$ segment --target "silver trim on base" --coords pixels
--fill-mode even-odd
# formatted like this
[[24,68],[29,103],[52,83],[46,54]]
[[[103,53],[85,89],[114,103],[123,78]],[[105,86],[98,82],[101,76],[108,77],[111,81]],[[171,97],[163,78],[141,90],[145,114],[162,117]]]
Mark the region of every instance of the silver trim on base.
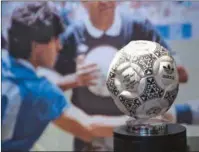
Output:
[[151,120],[143,121],[139,122],[134,120],[128,120],[126,123],[127,128],[126,126],[128,132],[131,133],[142,136],[155,135],[162,135],[166,133],[167,131],[167,123],[165,122],[160,122],[160,120],[153,119],[153,120],[149,121]]

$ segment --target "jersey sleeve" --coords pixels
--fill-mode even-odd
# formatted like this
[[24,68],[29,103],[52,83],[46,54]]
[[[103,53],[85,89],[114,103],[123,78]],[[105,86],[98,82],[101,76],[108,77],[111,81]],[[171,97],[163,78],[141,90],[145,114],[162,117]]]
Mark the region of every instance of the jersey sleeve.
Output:
[[169,47],[169,46],[158,31],[155,27],[156,26],[153,26],[149,20],[145,19],[146,20],[139,21],[134,23],[134,29],[135,35],[138,35],[136,36],[140,38],[138,39],[145,40],[154,41],[158,43],[164,47],[168,50],[175,60],[177,65],[181,65],[181,61],[179,57],[176,52]]
[[194,100],[195,101],[190,101],[185,104],[179,104],[175,106],[177,122],[179,123],[194,124],[199,124],[199,102]]
[[172,114],[174,121],[178,123],[187,124],[192,124],[196,125],[197,124],[198,126],[199,122],[199,101],[197,100],[192,100],[194,101],[189,101],[185,103],[181,104],[175,104],[170,108],[168,112],[171,114]]
[[64,95],[60,89],[55,85],[51,84],[48,82],[43,85],[43,87],[40,87],[40,91],[42,95],[42,96],[39,95],[37,103],[38,103],[36,109],[37,107],[38,115],[39,119],[45,121],[49,121],[57,119],[64,111],[70,107],[70,105],[67,98]]

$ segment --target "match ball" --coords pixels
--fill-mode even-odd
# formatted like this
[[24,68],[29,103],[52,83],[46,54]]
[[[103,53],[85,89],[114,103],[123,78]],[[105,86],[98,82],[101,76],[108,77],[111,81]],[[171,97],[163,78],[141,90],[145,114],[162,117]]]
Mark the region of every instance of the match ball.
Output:
[[176,64],[174,58],[170,55],[168,50],[156,42],[140,40],[138,41],[132,41],[117,52],[112,61],[110,65],[107,77],[106,85],[109,92],[115,103],[120,110],[125,114],[134,118],[147,119],[161,115],[165,113],[170,107],[173,103],[177,96],[179,87],[178,74]]

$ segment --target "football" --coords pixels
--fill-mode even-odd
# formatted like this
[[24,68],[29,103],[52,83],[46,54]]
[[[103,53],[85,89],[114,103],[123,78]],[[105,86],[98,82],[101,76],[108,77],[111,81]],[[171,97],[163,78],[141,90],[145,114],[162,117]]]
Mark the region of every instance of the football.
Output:
[[133,117],[137,119],[147,119],[161,115],[165,113],[170,107],[173,103],[177,96],[179,87],[178,74],[176,64],[174,58],[170,55],[168,50],[156,42],[140,40],[138,41],[132,41],[129,43],[116,53],[110,65],[109,70],[107,76],[106,85],[109,92],[115,103],[120,110],[125,114],[129,116]]

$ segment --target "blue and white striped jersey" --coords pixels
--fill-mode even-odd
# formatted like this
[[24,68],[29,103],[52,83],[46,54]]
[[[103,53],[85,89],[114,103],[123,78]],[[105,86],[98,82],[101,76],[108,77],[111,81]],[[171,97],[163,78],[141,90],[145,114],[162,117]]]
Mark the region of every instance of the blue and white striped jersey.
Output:
[[2,58],[2,92],[1,96],[2,112],[2,150],[21,150],[25,151],[29,150],[35,142],[40,136],[50,121],[55,119],[59,117],[62,113],[64,109],[69,107],[69,105],[61,91],[58,87],[52,84],[46,79],[43,77],[38,77],[32,65],[28,62],[24,60],[17,60],[11,57],[3,49]]

